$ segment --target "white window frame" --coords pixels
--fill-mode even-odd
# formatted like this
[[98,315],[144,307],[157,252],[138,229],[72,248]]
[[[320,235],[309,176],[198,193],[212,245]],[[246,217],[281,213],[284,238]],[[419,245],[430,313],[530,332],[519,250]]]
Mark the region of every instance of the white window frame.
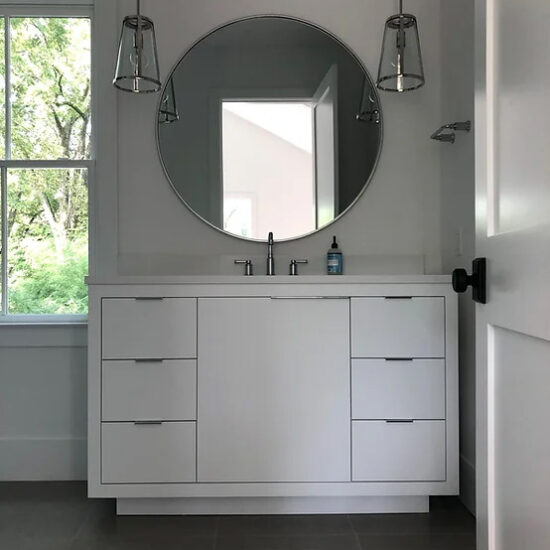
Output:
[[[87,324],[88,314],[10,314],[8,308],[8,247],[6,226],[8,210],[7,197],[7,178],[9,169],[46,169],[51,168],[87,169],[88,183],[88,266],[93,262],[91,240],[94,233],[92,208],[95,191],[95,129],[96,124],[94,64],[93,32],[94,24],[94,10],[90,0],[19,0],[19,2],[0,2],[0,17],[4,19],[5,61],[5,88],[4,107],[6,115],[5,159],[0,161],[0,181],[1,213],[0,220],[2,245],[1,272],[1,294],[0,325],[72,325]],[[10,51],[10,30],[9,19],[17,17],[78,17],[90,19],[91,25],[91,100],[92,110],[91,114],[90,159],[84,160],[11,160],[11,123],[10,70],[11,66]]]

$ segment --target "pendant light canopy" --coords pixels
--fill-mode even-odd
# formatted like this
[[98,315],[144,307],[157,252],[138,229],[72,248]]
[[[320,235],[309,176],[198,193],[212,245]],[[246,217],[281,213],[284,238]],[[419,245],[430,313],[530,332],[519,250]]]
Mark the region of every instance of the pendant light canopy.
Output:
[[413,15],[403,13],[403,0],[399,0],[400,13],[392,16],[386,21],[380,62],[377,83],[378,88],[385,91],[402,92],[411,91],[419,88],[424,85],[425,81],[417,20]]
[[170,124],[179,120],[179,113],[177,107],[174,83],[173,78],[170,78],[169,82],[165,88],[159,109],[159,124]]
[[137,15],[127,16],[123,22],[115,74],[113,82],[114,86],[123,91],[135,93],[151,93],[158,92],[161,88],[154,24],[151,19],[141,15],[140,8],[140,0],[137,0]]

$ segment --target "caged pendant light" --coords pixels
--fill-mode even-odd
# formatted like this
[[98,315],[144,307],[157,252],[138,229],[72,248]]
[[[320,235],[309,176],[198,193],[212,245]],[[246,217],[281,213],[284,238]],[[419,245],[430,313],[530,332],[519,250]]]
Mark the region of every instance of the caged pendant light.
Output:
[[425,81],[417,20],[415,16],[403,13],[403,0],[399,0],[399,14],[390,16],[386,22],[377,81],[377,86],[380,90],[396,92],[403,92],[415,90],[423,86]]
[[158,92],[161,88],[154,24],[151,19],[141,15],[140,6],[140,0],[137,0],[137,14],[125,17],[123,23],[119,46],[117,63],[113,82],[114,86],[123,91],[134,93],[151,93]]

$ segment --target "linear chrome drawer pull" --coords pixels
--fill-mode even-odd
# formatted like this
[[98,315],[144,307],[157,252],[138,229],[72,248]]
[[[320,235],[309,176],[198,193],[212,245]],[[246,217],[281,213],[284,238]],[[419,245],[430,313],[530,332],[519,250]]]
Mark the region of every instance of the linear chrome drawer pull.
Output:
[[385,358],[385,361],[392,362],[411,362],[415,360],[412,358],[405,357],[401,358],[395,357],[397,358],[390,357],[389,358]]
[[384,421],[387,423],[392,423],[396,424],[401,423],[414,423],[414,420],[410,419],[389,419]]
[[411,296],[386,296],[385,299],[388,300],[411,300],[414,298]]
[[137,363],[162,363],[164,360],[165,359],[155,358],[140,358],[133,360]]
[[136,297],[135,300],[138,301],[162,301],[165,299],[162,297]]
[[153,425],[162,425],[164,421],[160,420],[136,420],[135,422],[134,420],[134,425],[138,426]]

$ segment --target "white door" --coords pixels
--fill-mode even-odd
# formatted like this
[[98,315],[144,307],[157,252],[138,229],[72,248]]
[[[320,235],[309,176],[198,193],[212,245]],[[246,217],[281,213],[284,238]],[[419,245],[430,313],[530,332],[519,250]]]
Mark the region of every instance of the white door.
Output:
[[479,550],[548,550],[550,544],[550,153],[550,2],[546,0],[481,0],[476,3],[476,206],[477,255],[488,258],[488,304],[477,306],[477,505]]
[[321,227],[331,222],[338,213],[338,93],[338,75],[337,66],[333,65],[322,80],[313,98],[314,144],[315,181],[316,189],[316,228]]
[[331,299],[213,298],[199,299],[198,410],[198,481],[205,482],[322,482],[350,481],[350,404],[349,299]]

